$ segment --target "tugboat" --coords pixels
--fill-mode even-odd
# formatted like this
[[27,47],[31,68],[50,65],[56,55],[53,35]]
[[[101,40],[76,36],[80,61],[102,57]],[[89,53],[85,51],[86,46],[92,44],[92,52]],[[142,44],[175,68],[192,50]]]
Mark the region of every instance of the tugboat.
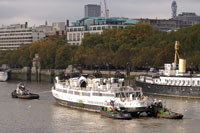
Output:
[[12,98],[28,99],[39,99],[39,95],[37,94],[30,93],[29,90],[26,89],[24,85],[25,84],[19,83],[16,89],[17,90],[14,90],[11,94]]
[[149,111],[152,116],[159,118],[174,119],[182,119],[183,117],[183,115],[179,113],[174,113],[176,112],[171,111],[168,109],[164,107],[163,106],[162,102],[160,100],[158,101],[154,101],[150,107],[149,106]]
[[[200,76],[194,76],[192,75],[188,72],[186,72],[186,61],[187,60],[179,58],[179,56],[178,52],[179,48],[179,43],[180,42],[176,41],[175,46],[175,54],[174,63],[170,64],[165,64],[164,66],[164,70],[159,70],[159,73],[158,73],[154,75],[141,75],[137,77],[136,78],[136,85],[140,87],[142,87],[144,93],[154,94],[158,95],[173,96],[183,97],[200,98]],[[177,61],[178,57],[179,59],[179,63],[177,66]]]
[[111,104],[104,107],[102,107],[100,111],[101,115],[107,117],[115,119],[132,119],[132,118],[131,114],[123,110],[121,110],[117,105],[117,108],[114,104],[114,101],[112,101],[109,103]]

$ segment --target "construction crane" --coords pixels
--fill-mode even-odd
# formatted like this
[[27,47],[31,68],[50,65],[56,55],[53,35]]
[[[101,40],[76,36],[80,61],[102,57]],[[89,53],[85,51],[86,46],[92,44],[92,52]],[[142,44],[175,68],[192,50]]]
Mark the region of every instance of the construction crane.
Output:
[[104,0],[105,13],[105,17],[108,18],[109,16],[109,9],[107,7],[106,0]]

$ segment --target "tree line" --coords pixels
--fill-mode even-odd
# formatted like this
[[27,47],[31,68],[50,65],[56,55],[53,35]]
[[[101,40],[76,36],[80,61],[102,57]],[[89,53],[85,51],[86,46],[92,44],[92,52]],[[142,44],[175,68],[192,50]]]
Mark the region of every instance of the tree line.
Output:
[[117,68],[126,68],[127,64],[133,68],[143,68],[147,66],[156,67],[162,67],[165,63],[169,63],[173,62],[174,56],[174,47],[175,41],[180,41],[180,48],[179,52],[181,57],[187,59],[187,63],[188,67],[193,67],[197,69],[200,67],[200,25],[195,25],[190,27],[182,28],[175,32],[162,32],[152,27],[146,23],[139,23],[134,26],[128,26],[122,29],[118,28],[112,29],[107,29],[102,32],[102,34],[93,34],[87,33],[82,41],[82,45],[78,46],[67,44],[67,40],[53,36],[49,37],[48,40],[43,39],[28,45],[24,45],[19,48],[15,50],[4,51],[0,51],[0,64],[8,64],[12,67],[17,67],[32,66],[32,60],[37,52],[40,57],[41,64],[41,68],[46,69],[65,69],[69,64],[74,64],[86,67],[93,68],[96,66],[106,67],[111,66]]

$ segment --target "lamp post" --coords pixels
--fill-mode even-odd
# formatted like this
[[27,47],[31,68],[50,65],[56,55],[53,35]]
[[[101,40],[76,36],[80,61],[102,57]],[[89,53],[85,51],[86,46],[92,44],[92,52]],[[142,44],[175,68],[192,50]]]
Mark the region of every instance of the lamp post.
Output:
[[130,65],[127,61],[126,68],[126,74],[128,79],[128,83],[130,86]]
[[108,76],[110,77],[111,74],[110,69],[110,63],[107,63],[106,66],[107,66]]

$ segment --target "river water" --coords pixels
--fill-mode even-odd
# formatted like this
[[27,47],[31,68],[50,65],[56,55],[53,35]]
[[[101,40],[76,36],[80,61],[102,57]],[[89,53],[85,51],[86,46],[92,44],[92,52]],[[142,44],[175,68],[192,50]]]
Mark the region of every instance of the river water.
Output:
[[184,114],[183,120],[157,119],[159,118],[138,118],[130,120],[116,120],[108,118],[102,117],[99,113],[95,113],[91,112],[73,109],[61,106],[57,104],[51,94],[50,89],[52,84],[43,82],[39,83],[33,82],[24,82],[26,86],[32,93],[36,93],[40,94],[40,100],[29,100],[15,99],[11,98],[11,93],[16,87],[18,83],[17,81],[11,81],[7,82],[0,82],[0,133],[81,133],[89,132],[92,133],[96,132],[103,133],[101,132],[112,133],[120,132],[141,133],[200,133],[200,128],[199,124],[200,120],[200,99],[175,98],[167,97],[149,96],[153,98],[161,99],[166,106],[170,108],[174,111]]

